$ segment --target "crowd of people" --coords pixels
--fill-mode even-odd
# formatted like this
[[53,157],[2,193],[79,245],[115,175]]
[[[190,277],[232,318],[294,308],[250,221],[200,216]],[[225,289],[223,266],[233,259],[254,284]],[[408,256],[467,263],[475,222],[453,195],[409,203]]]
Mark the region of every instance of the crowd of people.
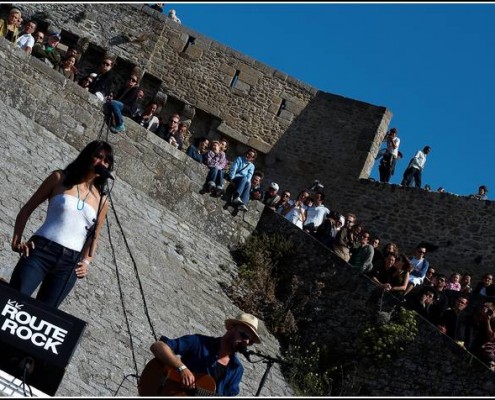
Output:
[[[318,181],[300,191],[294,198],[289,190],[282,190],[273,180],[263,187],[264,173],[254,165],[258,152],[251,147],[231,161],[226,157],[230,142],[225,138],[211,140],[204,136],[198,137],[185,150],[191,122],[174,113],[166,121],[158,115],[159,104],[153,100],[140,110],[139,101],[144,98],[144,90],[139,87],[140,74],[138,70],[131,71],[124,85],[115,92],[113,82],[114,59],[105,55],[96,71],[81,76],[77,65],[81,52],[70,46],[63,56],[56,48],[61,40],[60,33],[36,31],[37,23],[31,19],[23,25],[20,11],[13,7],[7,20],[0,20],[0,35],[25,51],[49,64],[68,79],[75,81],[83,88],[98,97],[105,105],[111,131],[117,133],[125,131],[124,115],[132,119],[196,161],[205,165],[208,170],[201,192],[220,198],[226,193],[226,181],[230,182],[228,203],[246,213],[250,201],[259,201],[328,247],[351,267],[368,276],[381,292],[394,292],[406,306],[416,311],[461,345],[495,368],[495,303],[488,300],[495,294],[492,274],[486,274],[475,287],[471,287],[471,274],[453,271],[449,277],[435,271],[426,258],[427,246],[420,244],[410,256],[400,251],[395,243],[388,243],[381,249],[379,237],[371,235],[353,213],[342,214],[336,210],[330,210],[325,204],[324,186]],[[98,187],[102,185],[95,167],[100,164],[111,171],[113,164],[113,151],[106,142],[91,142],[66,169],[52,173],[23,208],[17,218],[11,248],[22,256],[10,280],[11,286],[29,295],[41,284],[38,299],[57,308],[70,291],[78,278],[85,277],[92,257],[88,243],[81,234],[75,243],[62,233],[90,223],[100,197]],[[218,359],[215,370],[222,380],[231,362],[238,366],[233,355],[240,344],[245,346],[258,342],[256,317],[243,315],[227,326],[227,334],[212,345],[223,357]],[[79,212],[87,205],[85,213],[79,213],[80,218],[69,223],[54,212],[30,240],[23,242],[22,235],[27,220],[36,207],[48,199],[50,207],[60,200],[68,207],[66,199],[77,202],[76,207]],[[378,152],[380,181],[387,183],[395,172],[397,160],[402,157],[396,128],[392,128],[385,136],[386,147]],[[183,362],[177,361],[172,350],[180,352],[183,343],[164,338],[152,347],[152,351],[166,363],[178,369],[185,385],[193,386],[194,379]],[[421,187],[421,175],[431,148],[427,145],[412,157],[403,175],[402,185]],[[71,256],[54,270],[49,270],[54,254],[65,248],[72,250]],[[468,314],[467,307],[472,294],[488,297],[482,307]],[[483,184],[473,198],[486,201],[488,190]],[[195,349],[205,346],[197,337],[183,342]],[[235,383],[224,392],[237,394],[240,377],[236,376]],[[29,270],[46,252],[45,265],[36,266],[37,273]],[[58,208],[61,213],[73,212]],[[227,346],[226,353],[222,353],[222,346]]]

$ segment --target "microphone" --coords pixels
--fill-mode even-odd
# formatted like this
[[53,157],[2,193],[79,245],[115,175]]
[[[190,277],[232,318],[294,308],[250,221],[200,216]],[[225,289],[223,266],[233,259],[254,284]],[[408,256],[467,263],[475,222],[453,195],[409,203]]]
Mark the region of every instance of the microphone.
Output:
[[109,178],[113,180],[115,179],[112,175],[109,170],[100,164],[99,164],[94,167],[95,173],[96,173],[102,177],[103,179],[107,179]]
[[247,351],[247,347],[240,347],[239,349],[239,353],[241,353],[251,364],[252,362],[250,356],[251,353],[248,349]]

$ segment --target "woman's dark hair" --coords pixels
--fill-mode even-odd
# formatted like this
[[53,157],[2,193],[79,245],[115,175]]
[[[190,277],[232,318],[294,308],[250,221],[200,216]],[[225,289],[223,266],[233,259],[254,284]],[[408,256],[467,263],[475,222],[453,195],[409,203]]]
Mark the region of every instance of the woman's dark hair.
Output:
[[[114,161],[113,156],[113,149],[108,142],[96,140],[89,143],[79,154],[76,159],[72,162],[64,169],[65,177],[63,182],[64,186],[69,187],[80,183],[82,180],[91,169],[92,158],[98,154],[102,150],[106,153],[107,161],[109,165],[107,169],[111,172],[113,168]],[[97,177],[94,182],[94,184],[99,190],[104,184],[106,179],[103,177]]]
[[200,144],[209,139],[204,136],[200,136],[200,137],[195,138],[194,142],[194,146],[197,147],[199,147]]
[[413,267],[409,259],[405,253],[400,253],[400,254],[396,256],[396,260],[398,260],[402,262],[403,263],[402,270],[410,272],[411,271]]

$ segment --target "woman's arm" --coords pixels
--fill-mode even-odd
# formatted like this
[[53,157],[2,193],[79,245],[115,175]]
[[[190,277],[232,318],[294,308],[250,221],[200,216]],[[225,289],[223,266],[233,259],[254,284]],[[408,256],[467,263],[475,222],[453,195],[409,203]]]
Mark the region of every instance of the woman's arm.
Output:
[[[84,278],[88,273],[88,267],[94,256],[100,232],[104,222],[107,213],[108,207],[107,197],[105,196],[103,200],[103,205],[100,214],[98,218],[97,225],[93,240],[87,240],[81,252],[80,260],[77,264],[75,271],[78,278]],[[91,257],[90,254],[91,249],[93,250]]]
[[390,289],[392,291],[405,291],[408,285],[409,279],[409,273],[408,271],[405,275],[403,283],[401,286],[395,286]]
[[54,189],[60,185],[62,180],[62,174],[60,171],[56,171],[46,178],[28,201],[24,205],[19,212],[16,218],[11,246],[13,251],[21,253],[25,256],[29,256],[29,249],[34,247],[34,243],[30,242],[22,242],[22,236],[27,222],[32,213],[39,205],[52,196]]

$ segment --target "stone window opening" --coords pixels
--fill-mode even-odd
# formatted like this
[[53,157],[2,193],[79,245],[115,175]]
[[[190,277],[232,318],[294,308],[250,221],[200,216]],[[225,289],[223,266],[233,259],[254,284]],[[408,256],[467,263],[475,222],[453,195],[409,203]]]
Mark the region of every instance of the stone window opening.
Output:
[[282,111],[286,109],[286,100],[284,99],[283,98],[277,113],[277,117],[279,117],[280,116]]
[[234,75],[230,84],[230,87],[233,88],[235,87],[238,80],[240,74],[240,70],[236,70],[235,74]]
[[182,51],[183,53],[187,50],[190,45],[194,45],[196,40],[196,38],[192,36],[190,36],[189,35],[188,40],[185,45],[185,46]]

